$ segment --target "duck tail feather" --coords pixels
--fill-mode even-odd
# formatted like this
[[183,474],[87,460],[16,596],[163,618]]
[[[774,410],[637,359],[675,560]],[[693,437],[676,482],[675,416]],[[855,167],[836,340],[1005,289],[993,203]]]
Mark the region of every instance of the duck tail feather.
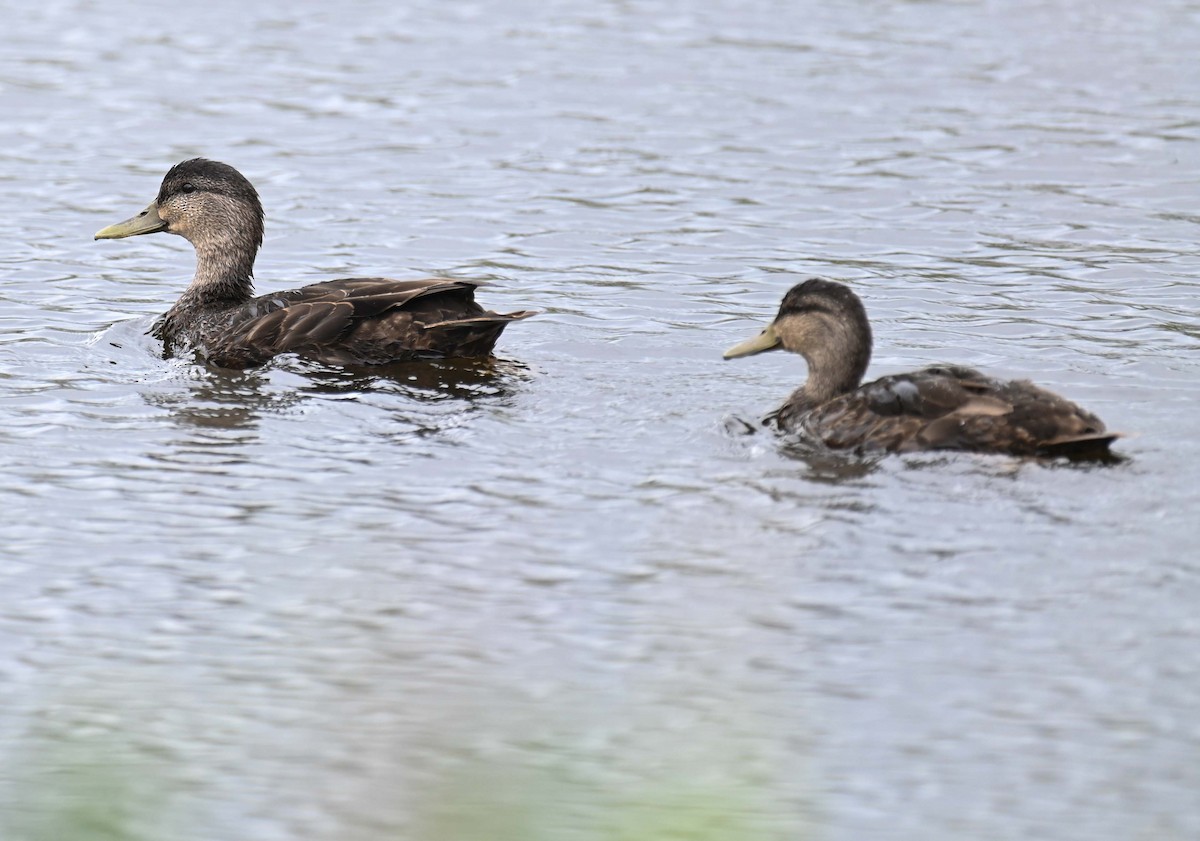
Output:
[[520,311],[511,313],[502,313],[488,312],[481,315],[458,319],[452,319],[421,325],[426,329],[433,329],[459,327],[482,324],[506,323],[512,321],[524,319],[538,314],[538,311]]
[[1038,454],[1048,456],[1065,456],[1069,458],[1090,458],[1111,456],[1109,448],[1113,441],[1119,438],[1124,437],[1122,433],[1112,432],[1100,432],[1077,435],[1064,436],[1042,444],[1038,447]]

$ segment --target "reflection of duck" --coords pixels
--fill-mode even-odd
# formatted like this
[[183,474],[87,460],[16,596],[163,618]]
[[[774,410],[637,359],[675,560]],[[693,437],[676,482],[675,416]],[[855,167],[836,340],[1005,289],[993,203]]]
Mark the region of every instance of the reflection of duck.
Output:
[[774,321],[756,337],[730,348],[723,356],[730,359],[780,348],[804,355],[809,368],[807,381],[771,416],[782,428],[800,431],[834,449],[873,451],[963,450],[1028,455],[1104,455],[1116,434],[1107,432],[1102,421],[1070,402],[1026,381],[999,381],[960,366],[941,366],[885,377],[860,386],[871,353],[871,331],[863,304],[849,288],[830,281],[811,279],[793,287],[785,296]]
[[[202,376],[174,376],[142,390],[147,403],[167,411],[180,425],[205,430],[254,430],[265,417],[294,416],[302,412],[307,422],[318,423],[329,411],[339,418],[354,416],[376,422],[382,417],[387,437],[431,436],[462,425],[465,420],[492,407],[506,405],[527,378],[527,369],[517,362],[491,357],[484,359],[437,359],[372,366],[330,366],[295,358],[271,370],[252,368],[241,370],[210,370]],[[332,428],[343,422],[334,420]]]
[[350,278],[312,284],[301,288],[253,297],[252,268],[263,237],[263,212],[256,190],[237,170],[223,163],[198,158],[177,164],[164,177],[156,200],[137,216],[99,231],[95,239],[112,239],[163,231],[185,236],[197,251],[195,279],[172,308],[155,325],[154,332],[169,353],[180,346],[191,346],[205,359],[222,367],[243,368],[263,363],[275,355],[290,352],[325,363],[371,365],[422,357],[477,357],[489,355],[506,324],[534,314],[530,311],[502,314],[483,310],[473,299],[478,282],[446,279],[398,280],[383,278]]
[[419,363],[401,362],[367,367],[343,366],[337,369],[321,366],[297,363],[290,368],[303,374],[306,381],[299,391],[311,394],[357,394],[362,393],[393,394],[424,403],[443,403],[448,400],[472,402],[497,398],[507,399],[519,383],[526,378],[527,368],[518,362],[491,357],[484,359],[455,358],[427,360]]

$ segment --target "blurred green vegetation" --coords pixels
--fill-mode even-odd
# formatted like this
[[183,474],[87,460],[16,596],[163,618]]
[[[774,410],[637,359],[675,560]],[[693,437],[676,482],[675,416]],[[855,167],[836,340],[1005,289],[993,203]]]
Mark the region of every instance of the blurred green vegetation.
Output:
[[[196,739],[213,728],[206,709],[188,712],[170,692],[130,699],[120,690],[81,697],[45,699],[31,730],[3,745],[4,774],[0,779],[0,841],[250,841],[285,838],[301,841],[804,841],[800,803],[779,801],[781,772],[762,752],[777,742],[741,712],[698,729],[613,722],[611,709],[593,720],[585,699],[541,705],[536,716],[525,707],[487,706],[490,695],[411,719],[409,728],[372,743],[359,742],[360,731],[335,708],[301,729],[225,729],[218,740]],[[343,726],[353,748],[336,745]],[[788,774],[797,796],[808,787]]]
[[[693,841],[798,841],[797,834],[763,826],[763,805],[745,787],[692,783],[669,775],[654,785],[632,790],[633,782],[611,783],[598,791],[575,778],[570,761],[555,773],[508,769],[493,763],[473,763],[469,759],[431,785],[415,802],[410,814],[394,816],[405,831],[350,829],[328,836],[330,841]],[[180,838],[225,840],[222,834],[206,831],[201,820],[184,826],[170,792],[170,774],[156,762],[134,761],[119,739],[107,737],[57,746],[29,761],[3,799],[7,802],[0,816],[0,837],[7,841],[160,841]]]
[[589,799],[570,785],[543,772],[505,773],[500,769],[471,768],[444,781],[417,816],[416,838],[422,841],[561,841],[566,838],[582,841],[779,841],[803,841],[794,833],[778,833],[763,825],[764,811],[756,796],[739,787],[689,783],[672,775],[651,786],[632,791],[629,784],[615,784],[581,812],[581,804]]
[[20,774],[9,774],[9,779],[16,778],[6,792],[0,815],[0,837],[8,841],[128,841],[145,838],[166,838],[171,836],[153,834],[169,830],[165,822],[172,816],[165,782],[156,763],[134,755],[122,738],[111,736],[89,736],[52,744],[21,762]]

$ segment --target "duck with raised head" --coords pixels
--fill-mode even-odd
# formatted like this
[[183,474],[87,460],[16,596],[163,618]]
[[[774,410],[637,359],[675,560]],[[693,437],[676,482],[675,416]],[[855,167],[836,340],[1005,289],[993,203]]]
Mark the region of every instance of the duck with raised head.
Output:
[[252,285],[253,264],[263,240],[264,216],[258,194],[249,181],[231,165],[196,157],[173,166],[163,179],[156,199],[136,216],[96,232],[95,239],[115,239],[158,232],[181,235],[193,245],[197,259],[194,279],[179,299],[155,324],[151,332],[163,342],[165,356],[190,348],[206,361],[221,367],[242,368],[262,364],[278,354],[291,353],[330,364],[373,365],[425,357],[481,357],[489,355],[507,323],[533,315],[531,310],[504,314],[486,311],[473,300],[478,281],[452,279],[399,280],[373,277],[332,280],[255,297]]
[[995,380],[967,367],[944,365],[884,377],[862,385],[872,349],[871,329],[862,301],[844,284],[814,278],[796,285],[786,294],[774,320],[760,334],[725,351],[726,360],[782,348],[805,357],[809,377],[768,420],[783,429],[795,431],[830,448],[860,452],[900,452],[954,450],[1032,456],[1103,456],[1118,434],[1107,432],[1101,420],[1068,400],[1028,382]]

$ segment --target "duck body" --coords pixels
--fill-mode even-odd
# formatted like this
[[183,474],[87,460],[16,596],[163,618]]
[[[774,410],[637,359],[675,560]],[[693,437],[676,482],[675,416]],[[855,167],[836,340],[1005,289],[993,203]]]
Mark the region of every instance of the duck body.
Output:
[[263,364],[278,354],[294,353],[329,365],[375,365],[427,357],[481,357],[489,355],[507,323],[535,314],[528,311],[503,314],[487,311],[473,300],[479,282],[453,279],[396,280],[388,278],[344,278],[254,297],[252,289],[252,267],[263,237],[263,212],[255,189],[234,167],[200,158],[176,164],[164,178],[156,200],[137,216],[97,232],[97,240],[165,231],[186,237],[196,249],[197,263],[194,279],[175,305],[156,322],[151,333],[163,342],[165,356],[191,350],[207,362],[221,367],[242,368]]
[[291,353],[331,365],[375,365],[431,357],[484,357],[490,354],[507,323],[532,313],[500,314],[484,310],[473,298],[478,281],[430,279],[401,281],[387,278],[345,278],[255,297],[243,303],[194,301],[185,296],[155,323],[151,333],[161,340],[168,356],[190,348],[206,361],[220,367],[244,368],[263,364],[278,354]]
[[762,334],[727,351],[727,359],[779,348],[801,353],[809,362],[809,378],[767,421],[830,448],[864,453],[951,450],[1030,456],[1075,456],[1104,455],[1115,437],[1097,416],[1056,394],[1024,380],[1001,381],[964,366],[940,365],[860,383],[870,357],[871,335],[864,308],[853,292],[841,284],[815,279],[797,285],[788,293],[774,322]]
[[813,407],[789,401],[770,417],[784,429],[796,431],[831,448],[868,452],[912,452],[930,450],[958,450],[1028,456],[1081,453],[1106,447],[1116,436],[1107,433],[1100,419],[1066,399],[1026,381],[1001,381],[962,366],[935,366],[918,371],[886,376]]

